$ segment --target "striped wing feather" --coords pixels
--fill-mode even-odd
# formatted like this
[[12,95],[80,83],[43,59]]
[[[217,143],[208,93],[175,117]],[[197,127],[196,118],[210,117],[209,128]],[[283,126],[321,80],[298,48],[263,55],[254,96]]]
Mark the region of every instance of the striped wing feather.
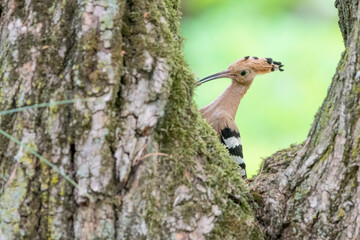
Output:
[[240,172],[243,178],[246,178],[246,166],[243,157],[243,152],[241,140],[239,131],[237,129],[227,126],[222,129],[220,134],[221,142],[225,145],[228,150],[230,155],[233,159],[239,166],[240,168]]

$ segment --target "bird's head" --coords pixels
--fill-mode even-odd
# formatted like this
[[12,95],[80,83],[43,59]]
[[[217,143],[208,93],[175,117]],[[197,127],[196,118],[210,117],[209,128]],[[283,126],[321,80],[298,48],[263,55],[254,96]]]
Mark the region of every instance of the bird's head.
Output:
[[245,57],[238,60],[230,65],[227,70],[211,75],[198,81],[197,84],[198,86],[204,83],[215,79],[224,78],[229,78],[243,85],[250,85],[257,74],[258,75],[268,73],[275,71],[283,71],[282,67],[285,66],[278,62],[274,61],[270,58]]

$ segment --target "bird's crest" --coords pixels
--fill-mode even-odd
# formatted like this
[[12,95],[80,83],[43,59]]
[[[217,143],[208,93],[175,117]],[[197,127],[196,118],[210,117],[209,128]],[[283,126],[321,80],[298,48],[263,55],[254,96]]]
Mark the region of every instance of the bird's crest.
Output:
[[257,74],[258,75],[268,73],[275,71],[284,71],[282,67],[285,66],[281,62],[273,61],[272,58],[262,58],[246,56],[246,57],[240,59],[236,61],[229,66],[227,70],[217,73],[211,75],[198,81],[197,86],[201,85],[201,84],[215,79],[224,78],[229,78],[245,84],[251,83]]
[[249,68],[254,70],[257,74],[261,74],[266,73],[273,71],[285,71],[281,68],[284,66],[281,62],[275,61],[274,62],[272,58],[262,58],[246,56],[246,57],[240,59],[233,63],[229,66],[228,70],[232,70],[234,71],[239,70],[245,68]]

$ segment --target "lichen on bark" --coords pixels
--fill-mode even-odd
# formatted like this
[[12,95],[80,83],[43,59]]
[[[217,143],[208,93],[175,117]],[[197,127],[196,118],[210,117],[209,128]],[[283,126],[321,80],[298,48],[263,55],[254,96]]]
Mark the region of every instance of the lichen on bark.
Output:
[[[58,106],[1,116],[0,127],[38,151],[79,183],[80,189],[75,189],[64,179],[22,148],[0,136],[0,239],[7,239],[272,239],[319,238],[329,239],[358,237],[357,207],[360,129],[359,110],[359,66],[357,54],[359,22],[356,1],[347,0],[335,2],[340,10],[340,23],[347,49],[343,56],[326,98],[316,117],[308,138],[305,142],[281,151],[264,161],[261,173],[254,179],[250,190],[237,172],[237,168],[209,125],[202,119],[192,99],[195,82],[182,54],[182,39],[179,32],[180,0],[148,0],[28,1],[6,0],[1,2],[2,11],[0,30],[0,108],[4,109],[61,99],[92,97],[97,101],[78,102],[72,106]],[[86,190],[94,197],[91,203],[84,195]],[[255,219],[253,208],[258,213]]]
[[[142,1],[131,1],[127,14],[132,25],[124,27],[124,38],[130,34],[131,49],[125,52],[129,52],[135,49],[143,49],[144,45],[138,46],[139,42],[144,41],[148,47],[144,52],[149,54],[139,57],[139,61],[128,63],[125,56],[125,64],[129,73],[132,66],[137,69],[145,64],[157,60],[146,60],[146,55],[161,57],[166,57],[169,73],[165,90],[167,101],[162,118],[156,127],[154,134],[150,140],[148,152],[156,152],[168,154],[167,156],[155,155],[147,158],[138,163],[136,176],[127,183],[130,190],[126,193],[123,203],[124,209],[119,218],[119,222],[130,222],[129,224],[120,226],[120,239],[134,237],[138,238],[161,239],[165,238],[192,239],[203,239],[207,237],[215,239],[231,238],[235,239],[242,236],[251,236],[255,239],[261,239],[261,235],[254,221],[251,208],[248,202],[251,197],[236,169],[225,150],[219,143],[213,131],[201,118],[192,99],[193,95],[194,81],[193,75],[189,71],[182,55],[182,40],[179,34],[179,1],[168,1],[155,5],[144,5]],[[154,31],[159,26],[160,44],[151,39],[152,34],[148,34],[143,38],[134,36],[134,32]],[[135,204],[141,207],[135,209]]]
[[[0,128],[8,130],[15,137],[36,149],[79,183],[80,189],[75,189],[60,176],[23,149],[8,140],[1,141],[1,210],[0,237],[6,239],[18,238],[79,239],[132,239],[137,238],[160,239],[165,238],[218,239],[250,236],[254,239],[261,239],[261,234],[255,222],[249,202],[252,197],[225,150],[218,142],[213,131],[201,118],[192,99],[193,95],[194,79],[182,57],[182,39],[179,33],[180,5],[179,0],[151,1],[128,0],[50,1],[9,1],[1,1],[5,11],[2,17],[0,53],[1,65],[0,97],[2,109],[68,98],[96,97],[96,102],[78,102],[72,107],[57,106],[1,117]],[[83,194],[85,190],[90,192],[96,201],[89,203]],[[19,197],[13,202],[8,201],[14,194]],[[10,209],[14,218],[7,218]]]
[[334,3],[339,8],[340,28],[343,34],[346,49],[342,56],[327,95],[315,118],[313,125],[305,142],[296,148],[282,150],[282,161],[278,164],[278,153],[265,160],[266,166],[272,166],[269,171],[262,172],[253,186],[256,192],[260,194],[262,207],[257,209],[258,220],[263,224],[267,239],[359,239],[360,222],[357,220],[359,204],[358,173],[360,160],[358,152],[359,140],[359,121],[360,117],[359,104],[359,58],[358,54],[360,21],[358,17],[358,1],[345,0]]

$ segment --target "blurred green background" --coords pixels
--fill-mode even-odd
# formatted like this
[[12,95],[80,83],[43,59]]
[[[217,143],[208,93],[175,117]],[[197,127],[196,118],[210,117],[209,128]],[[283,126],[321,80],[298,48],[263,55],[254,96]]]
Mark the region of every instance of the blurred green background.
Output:
[[[277,72],[256,77],[250,89],[240,104],[236,118],[236,122],[241,134],[244,151],[244,155],[249,177],[256,174],[263,158],[293,143],[301,143],[306,137],[311,126],[313,119],[325,96],[344,47],[340,31],[337,24],[338,19],[336,10],[333,1],[317,0],[300,0],[296,1],[282,0],[183,0],[182,33],[186,40],[184,44],[186,58],[197,78],[202,78],[214,73],[224,70],[234,61],[245,56],[270,57],[277,61],[281,61],[284,65],[285,72]],[[199,108],[208,104],[216,98],[230,83],[230,79],[221,79],[208,82],[195,90],[195,100]]]

